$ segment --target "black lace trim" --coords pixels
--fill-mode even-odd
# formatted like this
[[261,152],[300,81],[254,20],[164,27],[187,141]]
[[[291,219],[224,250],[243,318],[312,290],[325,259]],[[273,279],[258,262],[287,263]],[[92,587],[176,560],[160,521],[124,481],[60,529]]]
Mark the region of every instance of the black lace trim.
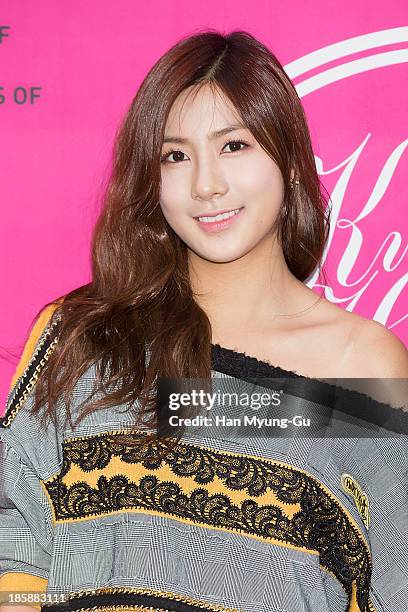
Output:
[[[120,431],[64,441],[63,448],[63,466],[60,473],[44,484],[51,498],[57,522],[95,516],[127,508],[158,512],[197,523],[245,533],[319,554],[320,564],[341,582],[350,600],[351,596],[352,582],[356,580],[357,598],[361,610],[367,610],[371,570],[371,559],[368,547],[361,533],[337,499],[314,477],[291,466],[270,460],[242,455],[235,455],[189,443],[181,442],[163,458],[159,456],[166,449],[163,440],[157,439],[143,445],[145,432],[135,432],[136,447],[127,446],[116,438]],[[135,482],[123,474],[108,477],[101,475],[95,488],[83,481],[68,487],[61,481],[74,464],[86,472],[106,468],[115,455],[131,465],[139,463],[152,473]],[[240,504],[234,504],[229,496],[221,493],[212,495],[201,485],[213,482],[217,476],[231,492],[245,490],[253,498],[271,490],[284,503],[299,504],[301,509],[289,518],[280,507],[272,504],[259,504],[256,500],[246,499]],[[186,494],[177,483],[161,480],[153,473],[162,466],[168,466],[175,475],[190,478],[199,486]]]

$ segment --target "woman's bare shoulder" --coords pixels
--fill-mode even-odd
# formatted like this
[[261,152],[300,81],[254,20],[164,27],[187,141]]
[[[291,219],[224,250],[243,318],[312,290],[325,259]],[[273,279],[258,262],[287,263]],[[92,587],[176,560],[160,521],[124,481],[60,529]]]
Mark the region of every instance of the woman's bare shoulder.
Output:
[[350,342],[347,371],[351,374],[346,373],[345,376],[351,376],[365,378],[408,378],[408,350],[398,336],[379,322],[364,317],[355,313],[345,312],[345,316],[339,317],[339,325],[344,327],[344,331],[349,335]]

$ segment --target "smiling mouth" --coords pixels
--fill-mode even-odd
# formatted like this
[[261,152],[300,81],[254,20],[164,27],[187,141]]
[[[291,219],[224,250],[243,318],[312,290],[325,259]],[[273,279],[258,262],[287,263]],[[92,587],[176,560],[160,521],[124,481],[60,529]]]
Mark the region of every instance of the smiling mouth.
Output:
[[213,214],[206,214],[193,217],[198,221],[206,223],[213,223],[223,221],[233,217],[241,211],[245,207],[239,207],[241,208],[231,209],[231,210]]

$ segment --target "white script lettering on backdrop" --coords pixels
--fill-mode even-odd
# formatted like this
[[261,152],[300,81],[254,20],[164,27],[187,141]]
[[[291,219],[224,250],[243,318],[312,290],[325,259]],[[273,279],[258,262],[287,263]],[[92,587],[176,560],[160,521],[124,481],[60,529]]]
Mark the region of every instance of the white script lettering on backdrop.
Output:
[[[365,202],[358,202],[357,211],[354,201],[351,215],[345,205],[354,199],[347,189],[353,174],[358,173],[359,164],[372,136],[370,131],[358,146],[345,158],[330,169],[325,169],[323,161],[319,156],[315,156],[317,172],[321,176],[333,174],[336,180],[330,195],[331,223],[329,239],[324,254],[322,264],[326,261],[329,249],[340,240],[339,231],[348,237],[348,241],[340,254],[336,272],[336,282],[342,287],[351,289],[346,296],[336,296],[335,288],[317,283],[319,275],[318,269],[307,283],[310,288],[319,287],[323,289],[326,297],[333,302],[347,303],[346,309],[352,311],[363,296],[368,296],[376,309],[370,316],[390,329],[400,325],[408,316],[408,311],[396,318],[391,314],[397,304],[401,309],[404,298],[404,291],[408,283],[407,258],[408,247],[402,233],[406,217],[399,213],[406,205],[406,195],[402,189],[398,190],[399,203],[392,202],[391,217],[392,230],[376,226],[387,212],[388,203],[385,197],[408,145],[405,132],[392,149],[385,150],[382,167],[375,180],[364,177],[368,195]],[[400,27],[359,36],[319,49],[285,66],[291,80],[312,70],[318,73],[297,83],[296,88],[300,98],[342,80],[380,68],[408,63],[408,48],[394,49],[383,52],[384,47],[408,42],[408,27]],[[388,288],[384,276],[393,273],[392,285]],[[321,69],[327,62],[338,62],[333,68]],[[362,52],[370,54],[354,59],[347,57]],[[360,271],[356,279],[352,272],[358,267]],[[370,222],[377,232],[370,232]],[[402,109],[403,118],[407,113]]]

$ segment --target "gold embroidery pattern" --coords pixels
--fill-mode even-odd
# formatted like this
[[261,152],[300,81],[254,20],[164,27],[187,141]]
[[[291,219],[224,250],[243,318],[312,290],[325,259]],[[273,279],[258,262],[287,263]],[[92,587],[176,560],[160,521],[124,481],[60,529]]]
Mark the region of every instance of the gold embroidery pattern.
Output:
[[[89,517],[130,508],[167,515],[173,518],[206,526],[239,532],[279,544],[291,546],[319,556],[320,565],[335,576],[341,583],[351,602],[352,586],[355,583],[357,602],[361,610],[367,610],[372,566],[370,552],[358,527],[337,499],[312,475],[286,464],[263,458],[235,454],[181,441],[164,457],[159,456],[163,448],[163,440],[157,439],[143,445],[144,431],[135,432],[141,442],[134,447],[128,447],[116,439],[118,431],[87,437],[73,438],[64,442],[64,458],[61,472],[44,483],[52,503],[56,522]],[[100,475],[94,487],[83,481],[77,481],[68,486],[62,480],[77,465],[86,473],[106,468],[116,457],[133,466],[139,464],[151,472],[136,483],[124,474]],[[243,491],[254,498],[268,492],[282,503],[299,505],[300,509],[290,517],[276,504],[261,504],[244,496],[243,502],[234,504],[232,500],[236,491]],[[189,486],[183,486],[170,480],[161,480],[153,474],[164,466],[176,476],[189,479]],[[222,481],[231,494],[210,493],[203,485]]]
[[341,481],[343,488],[347,493],[351,494],[353,498],[358,511],[362,519],[364,524],[367,529],[369,528],[370,519],[369,510],[369,502],[367,494],[362,490],[360,486],[357,482],[350,474],[344,473],[341,477]]
[[7,404],[5,414],[0,420],[0,427],[8,427],[14,419],[20,408],[33,388],[49,356],[54,349],[58,341],[58,326],[62,316],[58,313],[55,318],[54,322],[45,329],[34,352],[23,373],[14,391]]
[[[70,593],[65,599],[64,608],[67,602],[69,609],[78,612],[99,612],[113,610],[117,610],[137,612],[236,612],[245,612],[236,608],[231,608],[209,603],[193,597],[172,592],[139,587],[134,588],[122,587],[106,587],[97,589],[87,590]],[[41,610],[45,612],[56,612],[61,608],[60,604],[43,604]]]

